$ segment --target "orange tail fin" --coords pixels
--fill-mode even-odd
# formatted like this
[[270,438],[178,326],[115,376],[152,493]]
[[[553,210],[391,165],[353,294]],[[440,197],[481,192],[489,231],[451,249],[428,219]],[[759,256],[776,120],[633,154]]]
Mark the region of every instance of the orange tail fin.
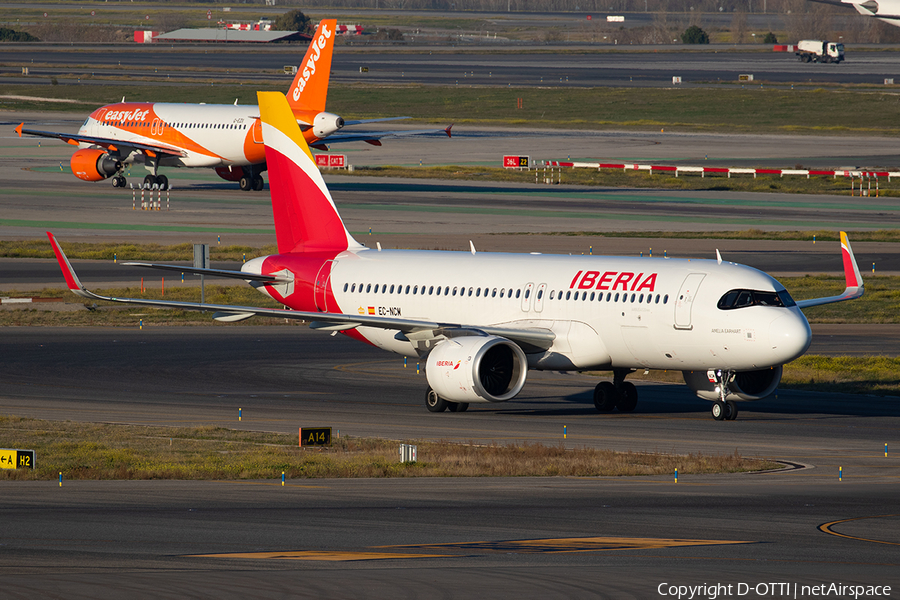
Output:
[[306,54],[287,95],[289,105],[293,112],[307,111],[320,112],[325,110],[331,67],[336,25],[336,19],[327,19],[321,21],[313,37],[308,50]]

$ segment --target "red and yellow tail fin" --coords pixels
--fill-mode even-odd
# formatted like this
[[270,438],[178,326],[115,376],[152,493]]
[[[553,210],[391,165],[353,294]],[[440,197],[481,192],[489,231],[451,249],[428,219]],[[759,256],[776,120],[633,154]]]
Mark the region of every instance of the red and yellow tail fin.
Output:
[[347,231],[284,95],[278,92],[258,92],[258,98],[278,248],[279,253],[299,252],[340,251],[362,247]]
[[321,112],[325,110],[331,67],[336,25],[336,19],[327,19],[321,21],[312,39],[308,50],[293,82],[287,94],[288,102],[292,111],[297,112]]

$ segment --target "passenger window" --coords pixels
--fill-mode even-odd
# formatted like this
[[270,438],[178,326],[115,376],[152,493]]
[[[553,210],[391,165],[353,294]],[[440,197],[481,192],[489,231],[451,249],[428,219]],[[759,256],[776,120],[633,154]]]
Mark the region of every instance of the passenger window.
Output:
[[414,286],[413,289],[413,295],[417,294],[418,292],[418,286]]
[[366,293],[370,293],[371,291],[371,284],[367,284],[366,291]]
[[481,289],[482,288],[476,288],[476,289],[475,293],[476,297],[480,297]]
[[468,290],[468,295],[470,298],[473,294],[474,289],[471,286]]
[[516,292],[515,296],[517,300],[520,296],[521,292],[522,291],[517,289]]
[[618,293],[616,293],[614,299],[614,301],[618,302],[620,294]]
[[456,287],[458,286],[454,286],[454,287],[452,291],[452,295],[455,296],[457,295],[458,288]]
[[667,293],[663,298],[663,304],[667,304],[669,297]]
[[590,295],[590,300],[593,301],[595,297],[595,292],[591,292]]
[[410,293],[410,285],[407,285],[405,289],[405,293],[408,294]]
[[530,296],[530,289],[526,289],[525,292],[525,299],[528,299]]
[[343,287],[343,291],[346,292],[348,291],[348,285],[350,284],[345,283]]
[[392,284],[390,287],[390,293],[394,293],[395,286]]
[[571,293],[572,292],[568,291],[566,293],[566,300],[569,300],[571,297]]
[[[435,286],[430,286],[428,291],[428,295],[433,295],[434,287]],[[424,290],[424,285],[423,288]]]
[[505,290],[506,289],[502,288],[500,290],[500,298],[504,298],[504,294]]
[[445,296],[449,295],[450,291],[449,285],[444,288],[444,294]]
[[555,299],[555,290],[551,290],[550,293],[549,299],[551,300]]
[[542,299],[543,290],[539,290],[537,294],[537,299],[540,300]]
[[630,298],[630,302],[633,303],[635,302],[636,294],[632,293]]

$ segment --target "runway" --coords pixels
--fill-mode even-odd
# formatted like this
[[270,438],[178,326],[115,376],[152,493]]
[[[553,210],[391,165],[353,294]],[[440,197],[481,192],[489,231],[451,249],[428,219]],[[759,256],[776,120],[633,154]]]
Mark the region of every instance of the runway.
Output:
[[238,482],[3,482],[3,598],[31,597],[62,589],[67,598],[166,597],[202,592],[220,597],[268,597],[291,590],[298,597],[382,598],[393,597],[532,597],[536,589],[549,598],[652,597],[660,584],[837,582],[897,586],[900,534],[895,493],[898,475],[895,456],[883,457],[884,442],[894,443],[900,412],[895,400],[794,392],[744,406],[737,422],[716,422],[708,416],[708,404],[693,397],[683,386],[639,384],[641,400],[635,413],[602,415],[593,409],[589,392],[595,378],[534,372],[521,397],[505,404],[473,406],[467,413],[430,414],[422,407],[424,378],[395,358],[351,341],[294,326],[130,329],[31,328],[0,337],[2,405],[5,413],[46,418],[173,425],[200,424],[286,432],[311,424],[332,426],[345,435],[374,435],[400,440],[441,439],[480,443],[536,442],[654,452],[730,452],[779,458],[805,467],[771,474],[624,478],[313,480]]

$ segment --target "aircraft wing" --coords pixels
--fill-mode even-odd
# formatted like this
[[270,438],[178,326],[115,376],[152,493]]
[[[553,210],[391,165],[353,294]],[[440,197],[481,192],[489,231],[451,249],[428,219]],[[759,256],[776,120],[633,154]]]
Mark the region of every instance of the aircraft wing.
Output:
[[330,135],[312,145],[315,147],[326,144],[362,141],[377,146],[381,145],[380,140],[386,138],[399,138],[417,136],[443,136],[452,137],[451,129],[452,125],[446,128],[440,129],[407,130],[395,131],[373,132],[341,132]]
[[847,234],[840,231],[841,246],[846,286],[844,291],[841,295],[820,298],[797,301],[797,306],[802,309],[810,307],[859,298],[864,294],[864,284],[854,255],[851,248]]
[[36,130],[24,129],[24,122],[15,129],[21,138],[22,134],[59,139],[69,144],[76,145],[83,143],[91,144],[111,150],[117,150],[123,154],[129,154],[132,149],[148,153],[154,153],[180,157],[184,156],[184,152],[167,146],[106,138]]
[[[433,339],[439,337],[456,337],[461,335],[486,334],[502,336],[531,348],[548,349],[557,336],[549,329],[468,326],[461,324],[383,317],[365,314],[351,314],[297,311],[288,309],[280,309],[131,298],[108,297],[87,290],[81,282],[53,234],[46,232],[50,241],[68,287],[75,294],[88,299],[175,309],[213,312],[215,319],[226,322],[239,321],[255,316],[275,317],[310,321],[310,328],[328,331],[340,331],[352,329],[360,326],[399,331],[401,335],[419,339]],[[203,274],[216,275],[267,282],[271,279],[280,280],[277,276],[255,275],[247,273],[209,269],[185,268],[173,265],[153,265],[146,263],[122,263]]]

